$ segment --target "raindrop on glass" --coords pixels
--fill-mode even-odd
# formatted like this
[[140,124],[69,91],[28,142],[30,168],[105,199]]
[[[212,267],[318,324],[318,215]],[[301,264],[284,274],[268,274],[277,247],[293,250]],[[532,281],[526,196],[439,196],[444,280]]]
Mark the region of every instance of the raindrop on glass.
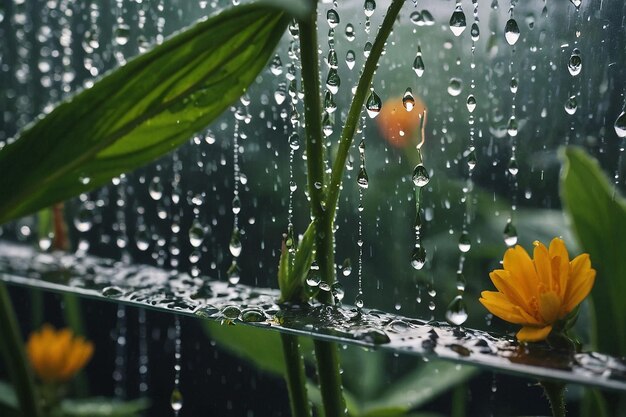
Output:
[[517,231],[515,227],[512,223],[511,221],[508,221],[503,231],[505,244],[510,247],[514,246],[517,243],[518,239]]
[[426,253],[424,248],[420,245],[414,247],[411,258],[411,265],[414,269],[418,270],[422,269],[426,262]]
[[229,245],[229,250],[232,256],[235,257],[239,257],[242,251],[242,244],[240,238],[240,233],[238,228],[235,228],[232,233]]
[[465,303],[461,295],[457,295],[452,301],[449,305],[446,312],[446,317],[447,321],[454,325],[460,326],[467,320],[468,316]]
[[188,232],[190,244],[194,247],[199,247],[202,243],[204,239],[204,231],[202,226],[196,218],[192,224]]
[[170,399],[170,404],[173,411],[177,412],[181,410],[183,406],[183,398],[181,393],[179,389],[175,388],[172,392]]
[[413,63],[413,69],[418,77],[419,77],[423,76],[425,69],[425,68],[422,56],[421,48],[418,45],[418,48],[416,56]]
[[414,107],[415,105],[415,101],[411,88],[407,88],[404,94],[402,101],[404,106],[407,111],[411,111]]
[[413,182],[416,187],[423,187],[427,185],[430,179],[429,175],[426,169],[423,164],[418,164],[414,169],[412,177]]
[[572,76],[576,76],[581,73],[582,67],[582,60],[580,50],[576,47],[572,52],[568,62],[568,70]]
[[357,178],[357,182],[358,186],[364,189],[367,189],[369,185],[368,176],[365,167],[362,166],[359,170]]
[[451,78],[448,86],[447,91],[450,95],[454,97],[459,95],[462,91],[462,83],[461,79],[457,78]]
[[356,56],[353,50],[348,50],[346,54],[346,63],[348,67],[350,70],[354,68],[355,64]]
[[364,5],[364,12],[366,16],[367,17],[371,17],[373,14],[375,10],[376,6],[376,4],[374,0],[365,0]]
[[468,97],[466,102],[468,111],[471,113],[474,111],[477,105],[475,96],[472,94],[471,93]]
[[275,55],[271,62],[270,63],[270,69],[271,73],[277,76],[282,74],[283,72],[283,67],[282,62],[279,56],[280,55]]
[[565,111],[570,115],[572,115],[576,113],[577,109],[577,101],[575,96],[570,96],[566,102],[564,106]]
[[518,40],[520,36],[520,31],[517,23],[515,19],[509,19],[505,26],[505,30],[504,34],[506,40],[509,45],[514,45]]
[[471,249],[471,242],[469,236],[469,235],[465,230],[461,235],[459,239],[458,247],[461,252],[466,253]]
[[338,14],[336,10],[330,8],[327,12],[327,22],[330,28],[334,28],[340,23],[340,19]]
[[458,37],[462,34],[466,27],[466,17],[464,13],[460,4],[457,5],[450,19],[449,24],[451,30],[454,35]]
[[382,102],[379,96],[372,90],[368,99],[366,103],[366,109],[369,117],[374,118],[380,113],[382,106]]

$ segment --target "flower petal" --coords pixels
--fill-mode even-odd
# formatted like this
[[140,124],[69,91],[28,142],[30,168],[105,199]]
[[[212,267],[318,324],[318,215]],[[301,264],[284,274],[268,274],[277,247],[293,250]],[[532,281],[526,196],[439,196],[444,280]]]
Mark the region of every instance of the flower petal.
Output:
[[564,303],[567,308],[573,308],[587,296],[593,285],[595,278],[595,270],[592,269],[590,259],[588,254],[584,253],[574,258],[570,263],[569,278],[564,296]]
[[553,291],[548,291],[540,295],[539,302],[539,310],[542,317],[545,323],[553,323],[560,318],[559,315],[560,314],[562,305],[561,300],[557,294]]
[[530,298],[530,296],[537,293],[538,279],[533,263],[525,249],[519,245],[517,245],[513,248],[511,248],[506,251],[504,256],[503,263],[504,269],[510,272],[512,279],[516,286],[519,286],[526,295]]
[[517,324],[527,324],[528,322],[526,318],[520,311],[521,309],[510,302],[502,293],[487,291],[483,291],[479,300],[492,314],[506,321]]
[[552,325],[548,325],[544,327],[538,327],[526,326],[521,329],[516,335],[517,339],[521,342],[536,342],[541,341],[546,339],[552,330]]
[[543,290],[546,291],[553,289],[552,282],[552,267],[548,250],[541,242],[537,241],[533,243],[535,247],[534,251],[533,260],[535,267],[539,280],[543,287]]
[[[554,273],[556,264],[558,264],[559,290],[559,295],[563,298],[567,283],[569,270],[569,254],[563,240],[559,238],[555,238],[550,242],[549,253],[552,259],[553,271],[553,276],[557,274]],[[554,260],[558,257],[558,262]]]
[[519,291],[524,287],[520,286],[516,286],[512,281],[510,271],[502,270],[494,270],[489,275],[494,285],[511,303],[519,306],[528,311],[528,303],[525,301],[531,297],[523,292],[525,291]]

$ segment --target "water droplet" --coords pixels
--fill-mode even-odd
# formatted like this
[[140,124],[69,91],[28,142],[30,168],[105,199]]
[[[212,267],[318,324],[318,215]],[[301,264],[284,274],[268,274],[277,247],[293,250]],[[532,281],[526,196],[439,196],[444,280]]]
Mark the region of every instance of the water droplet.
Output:
[[263,322],[267,319],[266,318],[263,312],[259,310],[255,309],[247,309],[242,312],[241,316],[241,320],[244,322],[248,322],[248,323],[252,322],[254,323]]
[[358,186],[364,189],[367,189],[369,185],[368,176],[366,170],[364,166],[362,166],[359,170],[357,178],[357,182]]
[[330,8],[327,12],[327,22],[330,28],[335,28],[340,22],[339,14],[338,14],[336,10]]
[[318,288],[322,291],[327,292],[331,291],[331,287],[327,282],[323,281],[321,281],[318,286]]
[[354,41],[355,37],[355,35],[354,26],[350,23],[346,25],[345,32],[346,39],[350,42]]
[[359,309],[363,308],[364,304],[363,297],[362,299],[362,294],[358,294],[356,298],[355,299],[355,306]]
[[322,131],[325,137],[329,137],[333,132],[334,128],[334,114],[329,114],[328,112],[324,112],[323,114],[322,121]]
[[83,206],[79,210],[73,220],[74,225],[79,232],[83,233],[89,231],[92,227],[93,224],[92,219],[92,212],[88,208]]
[[513,137],[517,136],[518,132],[518,124],[516,118],[512,115],[507,124],[507,133],[512,137]]
[[467,160],[467,164],[470,171],[472,171],[475,167],[477,164],[477,159],[476,154],[474,150],[472,150],[468,155]]
[[330,49],[327,57],[326,62],[329,68],[338,68],[338,60],[336,52],[334,49]]
[[307,285],[311,287],[316,287],[320,284],[321,280],[321,278],[318,270],[315,270],[311,268],[307,276],[306,281]]
[[351,273],[352,271],[352,267],[351,263],[350,258],[346,258],[343,263],[342,268],[342,273],[344,277],[348,277]]
[[411,111],[414,108],[415,104],[415,100],[413,96],[411,88],[407,88],[404,94],[403,99],[402,101],[404,106],[407,111]]
[[116,286],[110,286],[103,288],[102,293],[103,297],[118,297],[122,295],[123,295],[123,290],[120,288]]
[[157,201],[161,199],[163,194],[163,186],[160,181],[160,177],[154,177],[149,185],[149,189],[148,187],[150,197],[154,200]]
[[364,12],[366,16],[368,18],[372,16],[376,7],[376,4],[374,0],[365,0],[364,5]]
[[520,36],[520,31],[517,23],[515,19],[509,19],[505,26],[505,38],[508,44],[512,46],[517,42]]
[[288,140],[290,148],[295,151],[296,149],[297,151],[300,147],[300,139],[298,134],[297,133],[293,133],[289,136]]
[[413,63],[413,69],[418,77],[422,77],[424,73],[425,69],[425,68],[422,56],[421,48],[418,45],[418,48],[416,56]]
[[282,62],[279,55],[277,54],[276,54],[270,63],[270,70],[273,75],[277,76],[282,74],[283,72],[283,67]]
[[460,4],[458,4],[455,9],[450,19],[449,23],[450,29],[454,35],[458,37],[462,34],[466,27],[466,17],[464,13]]
[[512,78],[510,82],[510,91],[514,94],[516,94],[518,90],[518,83],[517,78],[513,77]]
[[472,94],[470,94],[467,99],[467,103],[466,101],[468,111],[471,113],[474,111],[477,105],[476,99],[474,95]]
[[325,109],[327,113],[333,113],[337,108],[337,106],[334,100],[334,95],[329,92],[331,91],[326,91],[324,99],[324,109]]
[[230,305],[223,308],[220,313],[225,318],[232,320],[238,319],[240,314],[241,314],[241,310],[238,307],[234,305]]
[[331,291],[336,303],[340,303],[343,299],[345,295],[345,292],[343,287],[341,283],[337,282],[336,282],[331,286]]
[[618,137],[622,138],[626,138],[626,112],[622,111],[616,120],[614,124],[614,128],[616,133]]
[[471,243],[468,232],[467,231],[463,231],[459,239],[458,246],[459,250],[464,253],[467,253],[471,248]]
[[368,99],[366,103],[366,109],[369,117],[372,118],[376,117],[380,113],[382,106],[382,102],[379,96],[372,90]]
[[465,303],[461,295],[457,295],[452,301],[449,305],[446,312],[446,317],[447,321],[454,325],[460,326],[467,320],[468,316]]
[[370,43],[369,41],[365,43],[364,48],[364,54],[365,58],[369,57],[370,54],[373,46],[371,42]]
[[471,37],[474,42],[476,42],[479,40],[480,34],[478,23],[474,22],[471,27],[471,32],[470,30]]
[[240,274],[240,269],[237,262],[236,263],[236,259],[233,259],[233,261],[227,271],[228,282],[232,285],[235,285],[239,283],[241,275]]
[[582,68],[582,60],[580,50],[577,48],[575,48],[572,53],[569,59],[568,64],[568,69],[571,75],[573,76],[577,76],[581,72]]
[[229,245],[229,250],[232,256],[235,257],[239,257],[242,251],[242,244],[240,238],[240,233],[238,228],[235,228],[232,233]]
[[570,96],[566,102],[565,103],[564,108],[566,112],[570,115],[572,115],[576,113],[577,109],[577,101],[575,96]]
[[202,243],[204,239],[204,230],[202,226],[196,218],[192,224],[188,232],[190,244],[194,247],[199,247]]
[[418,270],[422,269],[426,262],[426,254],[425,250],[422,245],[418,245],[414,247],[411,258],[411,265],[414,269]]
[[116,26],[115,33],[115,43],[118,45],[122,46],[127,44],[129,39],[130,31],[130,26],[124,23],[120,23]]
[[450,95],[454,97],[459,95],[462,91],[462,83],[461,79],[454,77],[455,78],[451,78],[448,86],[447,91]]
[[233,214],[239,214],[241,210],[241,201],[238,195],[235,195],[232,201],[232,206],[231,206]]
[[337,69],[331,68],[329,71],[326,82],[326,86],[331,93],[336,95],[338,91],[340,86],[340,78],[338,74]]
[[170,404],[173,411],[177,412],[181,410],[183,406],[183,398],[181,393],[179,389],[175,388],[172,392],[170,399]]
[[517,175],[519,171],[519,167],[517,162],[515,158],[511,158],[508,165],[508,171],[511,175],[515,176]]
[[515,227],[512,223],[511,221],[508,221],[503,232],[505,244],[510,247],[514,246],[517,243],[518,239],[517,231]]
[[576,8],[578,10],[580,9],[582,2],[582,0],[570,0],[570,1]]
[[351,70],[354,68],[355,64],[356,56],[354,51],[352,50],[348,50],[346,54],[346,63],[349,69]]
[[418,164],[414,169],[412,177],[413,182],[416,187],[423,187],[427,185],[430,179],[429,175],[426,169],[423,164]]
[[423,23],[424,26],[433,26],[435,23],[434,17],[432,15],[428,10],[422,10],[421,12],[421,16]]

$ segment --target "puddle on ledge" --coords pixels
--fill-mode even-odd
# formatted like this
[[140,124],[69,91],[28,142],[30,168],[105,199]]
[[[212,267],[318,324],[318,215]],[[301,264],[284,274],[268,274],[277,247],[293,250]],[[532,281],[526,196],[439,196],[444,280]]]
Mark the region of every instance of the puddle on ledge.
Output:
[[360,315],[355,308],[344,306],[339,308],[319,305],[282,308],[276,304],[278,290],[239,285],[231,286],[226,283],[144,265],[126,264],[116,261],[89,256],[79,258],[71,254],[58,253],[52,254],[36,252],[32,247],[0,241],[0,280],[10,283],[75,294],[214,320],[246,324],[343,343],[393,351],[402,354],[409,354],[442,359],[491,369],[500,372],[539,378],[550,378],[604,388],[626,391],[626,360],[594,352],[572,354],[552,350],[543,345],[521,346],[511,337],[497,336],[484,331],[451,326],[445,323],[423,321],[380,311],[364,309]]

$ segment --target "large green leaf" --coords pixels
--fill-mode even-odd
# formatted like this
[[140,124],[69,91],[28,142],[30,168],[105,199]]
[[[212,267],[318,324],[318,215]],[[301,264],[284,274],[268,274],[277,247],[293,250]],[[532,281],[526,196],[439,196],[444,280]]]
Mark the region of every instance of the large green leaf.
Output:
[[388,390],[376,399],[366,404],[364,408],[363,417],[372,417],[397,416],[419,407],[461,382],[466,380],[475,374],[477,370],[473,367],[440,361],[434,361],[419,367],[394,383]]
[[626,234],[626,203],[603,173],[598,163],[587,155],[583,149],[571,147],[564,151],[564,164],[561,182],[561,197],[572,224],[575,233],[583,250],[589,253],[593,266],[597,271],[597,277],[592,293],[595,309],[597,332],[597,347],[600,351],[616,355],[626,355],[626,310],[623,303],[626,298],[626,245],[624,241]]
[[175,148],[207,125],[243,93],[266,64],[288,23],[287,15],[275,7],[258,3],[254,3],[230,8],[174,36],[144,55],[139,56],[56,108],[49,114],[21,132],[17,139],[0,151],[0,223],[19,217],[106,183],[113,177],[145,164]]

